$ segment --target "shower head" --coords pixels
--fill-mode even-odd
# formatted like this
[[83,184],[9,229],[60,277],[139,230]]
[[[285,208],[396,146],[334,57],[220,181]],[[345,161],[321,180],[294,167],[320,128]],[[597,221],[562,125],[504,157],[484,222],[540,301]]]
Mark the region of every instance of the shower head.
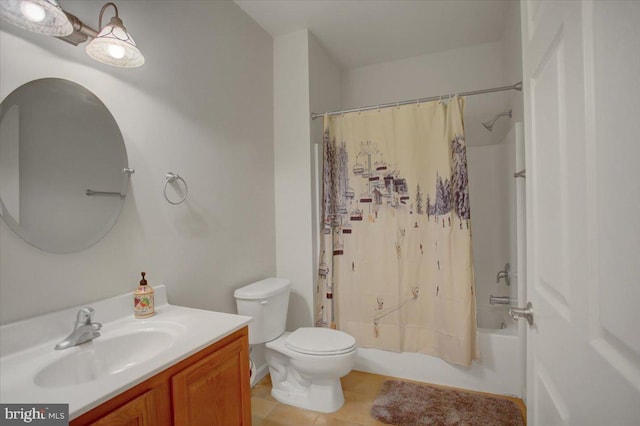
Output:
[[510,119],[512,116],[512,110],[507,111],[509,112],[504,112],[496,115],[492,120],[485,122],[481,123],[487,130],[491,132],[494,124],[500,117],[508,115]]

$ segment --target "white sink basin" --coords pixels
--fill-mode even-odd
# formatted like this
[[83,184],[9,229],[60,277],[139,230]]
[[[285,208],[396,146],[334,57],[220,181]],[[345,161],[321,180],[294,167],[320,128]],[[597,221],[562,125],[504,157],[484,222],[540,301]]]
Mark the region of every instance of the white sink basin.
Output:
[[152,358],[171,347],[175,343],[174,333],[161,329],[144,329],[120,335],[111,337],[99,337],[90,342],[68,349],[71,353],[54,361],[35,374],[34,383],[39,386],[49,388],[77,385],[120,373]]
[[54,350],[55,345],[69,334],[78,310],[88,305],[83,305],[0,326],[0,402],[5,403],[69,403],[69,420],[74,419],[93,408],[207,347],[246,325],[252,318],[238,315],[182,307],[168,304],[165,285],[155,286],[155,315],[145,319],[136,319],[132,313],[131,292],[90,304],[95,311],[95,320],[102,323],[101,336],[89,342],[63,350]]

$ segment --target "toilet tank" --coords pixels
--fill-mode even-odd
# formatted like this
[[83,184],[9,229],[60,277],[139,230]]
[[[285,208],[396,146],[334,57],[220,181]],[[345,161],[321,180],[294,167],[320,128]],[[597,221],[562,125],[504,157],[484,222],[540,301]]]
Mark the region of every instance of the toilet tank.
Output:
[[264,343],[275,339],[284,333],[285,329],[290,289],[290,280],[278,278],[269,278],[248,285],[235,290],[234,295],[237,306],[238,314],[252,317],[253,319],[249,324],[249,344]]

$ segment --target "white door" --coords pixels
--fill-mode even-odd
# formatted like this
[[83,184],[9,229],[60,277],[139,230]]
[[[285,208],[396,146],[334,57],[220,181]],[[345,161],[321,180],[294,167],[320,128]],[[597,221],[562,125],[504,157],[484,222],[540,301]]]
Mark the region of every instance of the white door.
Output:
[[640,425],[640,1],[601,0],[597,1],[550,0],[521,2],[525,115],[527,222],[527,297],[533,304],[534,324],[527,327],[527,404],[529,425]]

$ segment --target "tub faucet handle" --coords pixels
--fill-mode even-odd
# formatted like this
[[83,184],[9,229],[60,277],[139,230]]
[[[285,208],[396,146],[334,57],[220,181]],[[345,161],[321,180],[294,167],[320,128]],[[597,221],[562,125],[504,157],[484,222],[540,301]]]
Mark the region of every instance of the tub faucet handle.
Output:
[[511,317],[515,320],[521,318],[525,318],[531,327],[533,324],[533,307],[531,302],[528,302],[525,308],[511,308],[508,312]]
[[496,279],[496,283],[500,283],[500,279],[505,279],[505,284],[510,287],[511,282],[511,278],[510,263],[506,263],[504,268],[505,269],[498,272],[497,275]]

